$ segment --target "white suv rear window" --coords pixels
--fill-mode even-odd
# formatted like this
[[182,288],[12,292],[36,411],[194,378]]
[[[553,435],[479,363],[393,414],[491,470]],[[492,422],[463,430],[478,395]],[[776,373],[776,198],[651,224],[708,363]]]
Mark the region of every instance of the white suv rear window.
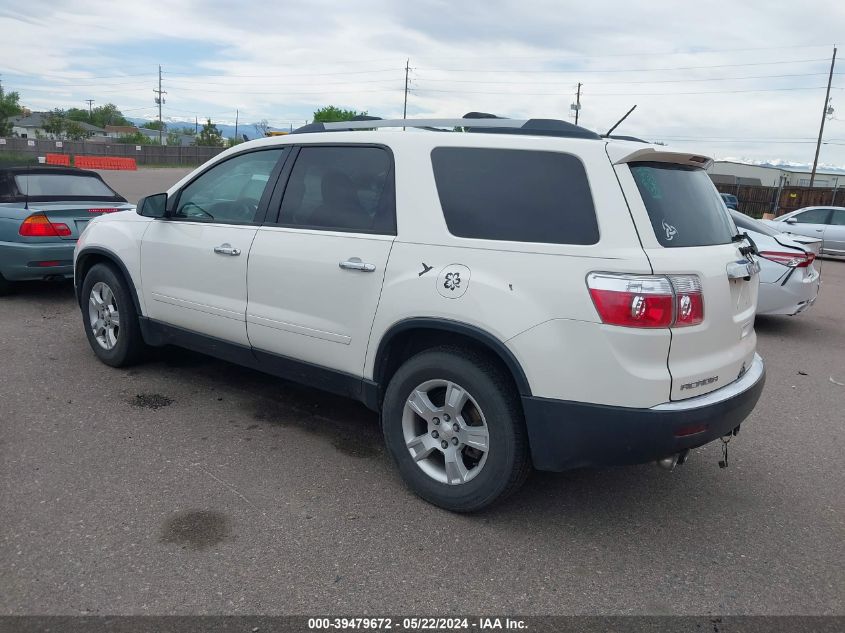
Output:
[[584,166],[578,158],[569,154],[554,152],[499,149],[439,147],[433,150],[431,156],[438,193],[449,232],[455,236],[491,240],[587,245],[598,243],[599,233],[594,206]]
[[731,243],[733,229],[723,202],[705,171],[701,168],[655,162],[630,163],[630,168],[648,213],[656,236],[660,244],[665,247],[680,247],[703,246]]

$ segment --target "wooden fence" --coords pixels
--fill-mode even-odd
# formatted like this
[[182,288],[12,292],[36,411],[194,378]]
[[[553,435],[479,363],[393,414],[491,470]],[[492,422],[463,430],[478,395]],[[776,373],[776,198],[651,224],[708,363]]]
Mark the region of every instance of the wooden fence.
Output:
[[734,194],[739,199],[739,211],[752,217],[759,218],[765,213],[771,213],[778,216],[803,207],[812,206],[845,206],[845,188],[836,189],[800,187],[771,187],[717,183],[716,187],[720,193]]
[[0,158],[5,153],[32,158],[54,154],[90,156],[106,156],[134,158],[138,165],[156,165],[195,166],[203,163],[222,152],[225,148],[198,146],[179,146],[137,145],[112,142],[63,141],[16,138],[0,138]]

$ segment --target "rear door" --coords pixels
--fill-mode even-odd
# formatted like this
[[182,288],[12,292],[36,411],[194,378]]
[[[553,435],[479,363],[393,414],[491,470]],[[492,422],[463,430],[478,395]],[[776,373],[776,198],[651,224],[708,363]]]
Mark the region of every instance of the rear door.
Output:
[[668,366],[672,379],[671,399],[678,400],[701,395],[733,382],[752,364],[756,346],[756,336],[753,328],[759,281],[754,262],[739,250],[744,244],[731,241],[735,230],[719,195],[703,168],[710,161],[702,157],[662,152],[638,152],[633,160],[622,160],[616,167],[644,248],[655,274],[680,274],[698,276],[704,304],[704,318],[700,324],[684,327],[672,327]]
[[216,163],[190,182],[175,195],[170,217],[153,221],[143,236],[141,247],[142,289],[149,317],[167,324],[244,346],[249,344],[246,333],[247,262],[251,245],[266,208],[270,182],[274,182],[286,148],[279,147],[245,152]]
[[361,377],[370,332],[380,296],[388,258],[396,232],[392,155],[385,147],[360,145],[304,146],[299,150],[288,179],[283,200],[272,203],[278,211],[274,220],[258,229],[249,259],[247,327],[250,342],[264,364],[283,363],[289,357]]

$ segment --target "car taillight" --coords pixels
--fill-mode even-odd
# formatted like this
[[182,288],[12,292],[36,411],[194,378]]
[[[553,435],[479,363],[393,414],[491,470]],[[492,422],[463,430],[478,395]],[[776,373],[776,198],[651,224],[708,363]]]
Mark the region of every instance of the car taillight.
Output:
[[649,328],[682,327],[696,325],[703,321],[704,305],[699,277],[692,275],[639,275],[608,273],[590,273],[587,277],[587,283],[591,297],[603,323],[628,327]]
[[44,214],[33,214],[25,219],[21,224],[19,228],[19,233],[21,236],[34,237],[54,237],[71,236],[71,231],[67,224],[61,223],[53,223]]
[[703,321],[704,313],[704,306],[700,279],[694,275],[670,275],[669,278],[675,292],[676,316],[674,326],[679,327],[698,325]]
[[811,252],[798,252],[764,251],[759,253],[760,256],[771,261],[784,265],[791,268],[801,268],[810,266],[813,262],[815,258],[815,254]]

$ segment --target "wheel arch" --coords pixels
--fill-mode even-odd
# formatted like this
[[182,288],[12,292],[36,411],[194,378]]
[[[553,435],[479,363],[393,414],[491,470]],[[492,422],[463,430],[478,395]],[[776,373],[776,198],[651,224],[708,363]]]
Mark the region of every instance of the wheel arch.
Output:
[[82,287],[85,275],[96,263],[107,263],[115,266],[126,282],[129,289],[136,312],[141,317],[142,311],[136,289],[128,270],[125,265],[115,253],[101,247],[86,247],[76,256],[74,267],[75,290],[78,303],[82,307]]
[[[516,388],[521,396],[531,396],[531,389],[525,373],[518,360],[513,353],[499,338],[476,326],[453,320],[429,317],[417,317],[403,320],[390,327],[381,338],[376,352],[373,370],[373,381],[383,389],[403,361],[422,350],[444,344],[458,344],[465,343],[475,348],[483,350],[498,360],[510,374]],[[448,339],[444,340],[443,334],[449,334]]]

